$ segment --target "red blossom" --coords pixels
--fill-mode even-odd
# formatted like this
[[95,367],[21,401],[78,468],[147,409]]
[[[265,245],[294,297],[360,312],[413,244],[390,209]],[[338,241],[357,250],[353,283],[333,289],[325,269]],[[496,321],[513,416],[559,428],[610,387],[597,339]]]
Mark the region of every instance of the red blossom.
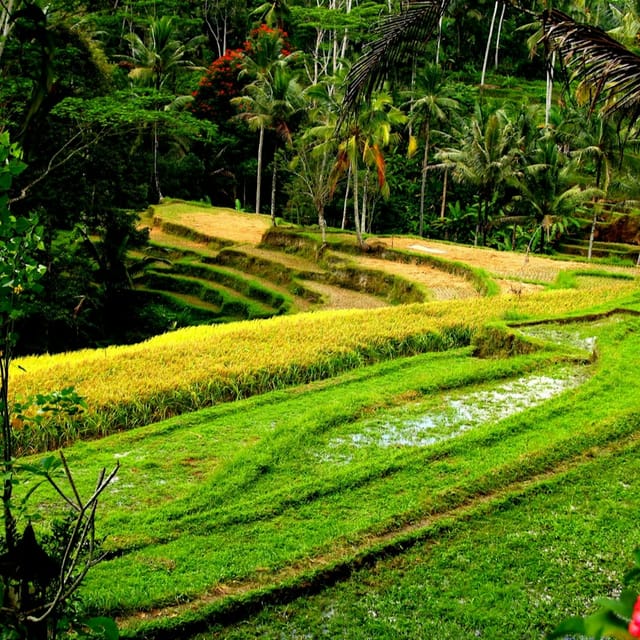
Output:
[[628,630],[631,636],[635,638],[640,638],[640,596],[638,596],[634,606],[631,620],[629,624]]

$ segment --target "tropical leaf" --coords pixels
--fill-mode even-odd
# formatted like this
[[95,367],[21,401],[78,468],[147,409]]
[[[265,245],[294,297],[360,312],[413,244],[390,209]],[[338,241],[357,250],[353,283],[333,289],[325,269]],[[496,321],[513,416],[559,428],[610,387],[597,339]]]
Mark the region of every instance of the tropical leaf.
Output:
[[416,47],[428,41],[437,27],[440,18],[444,13],[450,0],[410,0],[402,12],[388,17],[376,28],[374,41],[366,48],[363,54],[353,66],[346,79],[347,87],[344,102],[345,109],[352,110],[357,104],[360,98],[369,95],[380,86],[391,70],[406,62],[414,54]]
[[640,115],[640,58],[602,30],[593,26],[577,23],[567,15],[557,10],[549,10],[542,15],[545,38],[550,47],[560,53],[564,64],[572,73],[572,78],[580,83],[580,96],[583,100],[588,97],[592,110],[600,103],[603,115],[621,114],[634,122]]

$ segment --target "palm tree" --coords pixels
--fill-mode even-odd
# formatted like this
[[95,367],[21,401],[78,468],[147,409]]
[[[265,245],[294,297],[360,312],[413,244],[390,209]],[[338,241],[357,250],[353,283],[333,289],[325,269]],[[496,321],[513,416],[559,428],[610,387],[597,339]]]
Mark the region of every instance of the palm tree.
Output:
[[245,87],[244,95],[230,100],[239,111],[238,117],[246,122],[252,131],[258,131],[257,169],[256,179],[255,213],[260,213],[261,207],[262,171],[264,140],[265,132],[271,123],[270,98],[267,83],[257,81]]
[[[640,57],[630,51],[601,29],[585,24],[578,23],[568,15],[554,8],[538,14],[518,6],[518,12],[532,16],[542,24],[544,37],[550,58],[556,52],[564,63],[574,73],[574,77],[590,87],[593,107],[600,103],[603,114],[621,113],[633,122],[640,117]],[[406,4],[401,13],[387,17],[377,28],[376,37],[351,69],[345,99],[345,109],[353,110],[363,96],[368,95],[385,80],[391,70],[413,55],[417,47],[423,45],[437,33],[440,22],[453,0],[416,0]]]
[[130,33],[125,36],[131,47],[130,56],[122,56],[134,65],[128,76],[136,83],[143,86],[150,86],[160,91],[170,79],[175,82],[177,72],[181,68],[193,66],[186,56],[190,54],[202,41],[202,37],[193,38],[185,43],[180,42],[176,37],[176,32],[172,18],[168,16],[163,16],[151,22],[146,39],[142,39],[137,33]]
[[277,66],[274,70],[271,81],[271,125],[276,134],[274,154],[272,166],[272,176],[270,212],[272,222],[275,226],[276,183],[278,163],[278,151],[279,141],[283,141],[286,146],[290,146],[292,142],[292,128],[304,104],[304,100],[301,86],[298,82],[297,77],[285,66]]
[[406,9],[398,14],[388,16],[378,27],[375,39],[351,68],[347,80],[347,89],[344,100],[346,109],[355,109],[364,95],[370,95],[374,89],[380,86],[394,68],[413,57],[416,47],[428,41],[438,30],[441,18],[445,13],[450,0],[418,0],[408,4]]
[[552,230],[556,229],[556,234],[566,230],[570,221],[575,218],[575,213],[584,207],[585,203],[603,195],[603,191],[596,187],[583,187],[576,182],[577,159],[571,159],[561,151],[554,133],[548,129],[543,131],[536,145],[530,161],[524,166],[519,176],[518,183],[519,194],[515,201],[530,211],[529,216],[534,224],[531,240],[539,233],[539,252],[544,252],[546,247],[553,239]]
[[616,114],[626,118],[632,123],[636,121],[640,115],[640,57],[629,50],[601,29],[589,25],[576,23],[568,15],[556,10],[548,10],[542,17],[546,40],[553,51],[558,51],[569,70],[573,72],[573,78],[580,83],[578,90],[583,95],[589,94],[592,110],[600,103],[602,116],[610,116]]
[[[176,33],[172,18],[164,16],[151,22],[146,39],[142,39],[139,35],[132,33],[126,35],[125,39],[130,43],[131,51],[130,55],[122,56],[134,66],[128,75],[136,85],[152,87],[158,93],[165,89],[170,80],[174,86],[170,88],[175,90],[175,82],[179,69],[194,66],[186,57],[202,40],[202,37],[193,38],[183,44],[176,37]],[[158,169],[159,141],[158,122],[154,119],[153,128],[153,166],[154,184],[158,198],[162,199]],[[159,101],[156,110],[160,109]]]
[[257,79],[246,87],[244,95],[230,100],[240,111],[238,118],[245,120],[252,130],[258,131],[259,136],[257,158],[256,189],[256,213],[260,213],[261,205],[262,176],[265,132],[270,129],[276,132],[276,148],[274,152],[271,199],[271,218],[275,226],[275,192],[277,168],[277,160],[276,156],[278,140],[282,140],[287,144],[291,144],[291,122],[302,106],[302,90],[295,75],[283,64],[278,64],[265,73],[259,75]]
[[[378,92],[361,109],[355,118],[339,123],[337,131],[341,140],[335,170],[336,178],[349,171],[353,179],[354,222],[359,245],[364,246],[363,233],[366,228],[367,203],[369,176],[372,169],[376,171],[378,185],[383,195],[388,193],[383,149],[398,140],[394,128],[405,123],[407,118],[393,103],[391,96],[384,92]],[[363,184],[362,206],[360,206],[360,168],[365,168]]]
[[433,124],[446,122],[451,115],[460,108],[458,101],[451,97],[449,86],[445,83],[441,68],[435,65],[427,65],[422,78],[423,82],[418,89],[422,97],[411,103],[410,121],[417,126],[418,133],[424,142],[424,148],[421,173],[420,206],[419,235],[423,236],[426,183],[428,171],[428,162],[431,142],[432,128]]
[[[616,170],[619,176],[625,164],[632,157],[624,151],[631,145],[637,149],[637,131],[632,127],[625,126],[619,117],[611,117],[601,116],[594,119],[585,109],[575,108],[570,110],[565,120],[566,133],[563,126],[558,133],[570,138],[573,143],[572,155],[579,166],[593,176],[595,187],[602,191],[602,197],[607,198]],[[594,205],[591,226],[587,258],[591,259],[600,208]],[[628,186],[624,191],[629,191]]]
[[476,113],[467,127],[457,148],[442,149],[437,156],[444,165],[450,167],[455,180],[476,187],[479,205],[474,245],[480,237],[482,244],[486,245],[488,231],[491,223],[501,204],[500,200],[507,184],[517,173],[521,158],[522,134],[502,109],[486,115],[476,105]]

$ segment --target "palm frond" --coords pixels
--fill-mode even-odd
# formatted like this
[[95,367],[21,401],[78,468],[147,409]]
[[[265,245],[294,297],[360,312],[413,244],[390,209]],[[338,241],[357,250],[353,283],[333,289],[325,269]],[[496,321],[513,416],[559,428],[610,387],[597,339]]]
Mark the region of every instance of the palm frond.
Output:
[[451,0],[410,0],[401,13],[387,17],[376,29],[374,41],[368,45],[363,54],[353,66],[346,79],[347,87],[344,99],[344,109],[352,110],[362,96],[369,95],[380,86],[391,70],[413,56],[417,46],[422,45],[430,39],[448,5]]
[[567,69],[571,71],[573,78],[589,89],[588,98],[592,110],[601,104],[601,113],[605,116],[616,114],[629,118],[633,123],[640,115],[640,57],[629,50],[602,30],[596,27],[578,23],[562,12],[554,10],[543,13],[544,36],[551,48],[559,52]]

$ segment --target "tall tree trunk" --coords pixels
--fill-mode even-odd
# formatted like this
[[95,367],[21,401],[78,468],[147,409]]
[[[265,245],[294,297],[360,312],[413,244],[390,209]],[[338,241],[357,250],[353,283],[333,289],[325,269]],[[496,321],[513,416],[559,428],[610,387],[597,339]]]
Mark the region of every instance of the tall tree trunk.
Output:
[[423,237],[424,225],[424,217],[425,199],[428,164],[428,156],[430,140],[430,125],[427,119],[426,128],[426,132],[425,145],[422,166],[421,186],[420,195],[420,208],[419,231],[420,237]]
[[[347,50],[349,42],[349,33],[348,28],[345,28],[343,33],[342,44],[340,54],[340,58],[343,59],[346,57]],[[345,12],[347,15],[351,13],[352,7],[352,0],[347,0],[345,8]]]
[[363,245],[363,240],[361,230],[360,222],[359,201],[358,178],[358,170],[357,165],[353,171],[353,190],[354,212],[354,221],[356,234],[359,245],[361,248]]
[[436,46],[435,64],[439,66],[439,60],[441,47],[442,33],[443,14],[441,14],[439,18],[438,25],[438,30]]
[[498,7],[498,0],[494,4],[494,8],[488,36],[483,65],[480,85],[484,86],[485,82],[485,78],[488,61],[489,53],[491,45],[493,34],[494,27],[496,19]]
[[349,164],[348,170],[344,201],[343,208],[343,213],[341,227],[342,230],[345,230],[346,226],[348,206],[348,199],[350,188],[351,179],[352,173],[352,168]]
[[448,173],[448,169],[446,166],[444,172],[443,185],[442,196],[441,201],[440,218],[442,221],[445,217],[446,208],[447,190]]
[[261,125],[259,132],[259,138],[257,162],[256,189],[256,201],[255,212],[260,214],[260,205],[262,173],[263,148],[264,142],[264,134],[265,128]]
[[324,30],[322,29],[316,28],[316,36],[313,54],[313,71],[311,80],[311,84],[314,85],[318,83],[318,79],[320,75],[320,53],[324,38]]
[[588,254],[587,259],[590,261],[592,258],[593,244],[594,244],[598,210],[596,205],[594,203],[593,210],[593,214],[592,221],[589,238],[588,250]]
[[494,65],[494,69],[498,69],[499,47],[502,27],[503,25],[505,12],[506,8],[506,4],[503,3],[498,26],[496,37],[495,50]]
[[360,230],[361,234],[364,234],[366,230],[367,212],[368,187],[369,185],[369,170],[367,169],[365,173],[363,184],[362,195],[362,203],[360,219]]
[[548,67],[547,65],[546,80],[545,112],[545,127],[549,127],[550,113],[552,100],[553,82],[553,71],[555,63],[555,52],[553,52]]
[[271,220],[274,227],[276,226],[275,206],[276,194],[277,168],[277,155],[278,154],[274,153],[272,173],[271,195],[270,212]]
[[416,73],[416,69],[417,63],[415,55],[412,60],[410,87],[409,113],[408,126],[408,136],[410,140],[413,136],[413,117],[415,89]]
[[325,245],[326,243],[326,220],[324,214],[324,206],[319,204],[318,209],[318,220],[321,231],[322,244]]
[[482,208],[482,221],[481,226],[482,246],[486,246],[487,242],[488,223],[489,217],[489,201],[488,199],[484,201],[484,205]]

